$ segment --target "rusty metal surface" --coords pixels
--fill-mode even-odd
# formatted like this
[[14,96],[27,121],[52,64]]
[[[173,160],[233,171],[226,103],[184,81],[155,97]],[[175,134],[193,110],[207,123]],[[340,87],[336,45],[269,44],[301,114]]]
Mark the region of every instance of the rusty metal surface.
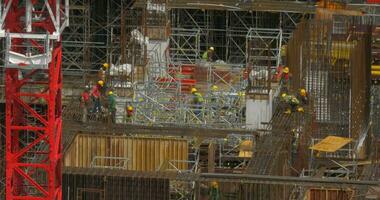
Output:
[[312,178],[303,178],[287,176],[273,176],[263,175],[241,174],[233,174],[211,173],[187,173],[165,172],[148,172],[130,171],[114,169],[79,168],[66,167],[63,171],[64,174],[69,174],[98,175],[107,176],[130,177],[159,178],[182,181],[206,181],[204,182],[213,181],[223,182],[240,183],[255,183],[268,184],[291,185],[295,185],[302,184],[302,186],[313,186],[318,187],[322,186],[327,187],[351,187],[374,186],[378,186],[380,182],[374,181],[346,180],[342,179],[334,179]]
[[169,179],[142,177],[125,177],[101,175],[97,174],[92,175],[72,174],[63,174],[63,199],[73,199],[110,200],[128,200],[126,199],[135,200],[169,200]]
[[[197,9],[220,10],[233,10],[246,11],[250,10],[255,11],[285,12],[292,13],[309,13],[314,14],[317,8],[316,3],[303,1],[281,0],[262,0],[248,1],[244,3],[240,0],[208,0],[207,2],[195,0],[167,0],[167,7],[170,9]],[[368,9],[372,5],[360,4],[347,4],[346,8],[353,11],[362,11]],[[137,0],[133,6],[137,8],[142,8],[145,4],[145,0]]]
[[219,129],[195,127],[188,127],[172,125],[162,126],[148,126],[144,125],[122,124],[110,124],[98,123],[94,122],[84,123],[67,119],[63,123],[63,129],[67,131],[88,133],[97,134],[111,133],[115,135],[130,135],[137,134],[148,135],[171,136],[183,136],[194,137],[217,138],[224,138],[230,134],[256,135],[260,134],[256,131],[243,129]]
[[288,44],[288,65],[292,74],[292,90],[295,91],[301,88],[306,88],[307,90],[314,99],[315,115],[318,123],[318,129],[314,130],[320,139],[328,135],[334,135],[357,138],[363,131],[368,124],[369,108],[369,92],[370,48],[371,22],[364,19],[361,22],[358,17],[351,17],[335,16],[320,20],[315,19],[301,22]]

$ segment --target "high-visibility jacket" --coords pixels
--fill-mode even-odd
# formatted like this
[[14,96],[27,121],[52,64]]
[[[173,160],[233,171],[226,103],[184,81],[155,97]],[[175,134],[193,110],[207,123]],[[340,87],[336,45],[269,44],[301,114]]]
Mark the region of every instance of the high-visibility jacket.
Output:
[[193,100],[195,104],[203,103],[204,101],[203,97],[199,92],[195,92],[193,95]]
[[285,101],[290,104],[293,105],[299,105],[300,102],[299,101],[296,96],[292,95],[288,95],[287,97],[286,95]]
[[207,60],[209,59],[208,55],[208,51],[205,51],[202,56],[202,59]]

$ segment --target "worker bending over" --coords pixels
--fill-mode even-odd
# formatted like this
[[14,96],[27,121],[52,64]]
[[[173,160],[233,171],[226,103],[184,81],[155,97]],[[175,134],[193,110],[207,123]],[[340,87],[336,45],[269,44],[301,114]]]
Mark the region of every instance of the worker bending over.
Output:
[[292,95],[289,95],[285,93],[282,94],[282,99],[286,104],[287,105],[286,110],[284,113],[287,114],[291,114],[292,112],[296,112],[296,111],[300,112],[304,112],[304,110],[303,108],[298,105],[300,105],[300,101],[298,100],[296,96]]
[[214,52],[214,47],[210,47],[208,50],[203,53],[202,58],[204,60],[209,62],[213,62]]

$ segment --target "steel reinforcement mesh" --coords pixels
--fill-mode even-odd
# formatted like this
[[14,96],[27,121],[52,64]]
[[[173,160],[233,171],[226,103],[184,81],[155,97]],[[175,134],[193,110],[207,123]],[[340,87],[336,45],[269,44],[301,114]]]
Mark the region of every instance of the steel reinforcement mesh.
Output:
[[288,58],[288,66],[292,74],[292,90],[295,91],[305,87],[314,101],[314,108],[318,129],[315,130],[317,137],[323,137],[327,135],[336,135],[346,137],[357,137],[363,132],[369,121],[370,58],[371,30],[371,21],[358,17],[338,16],[334,16],[330,18],[314,19],[301,22],[288,44],[287,56]]

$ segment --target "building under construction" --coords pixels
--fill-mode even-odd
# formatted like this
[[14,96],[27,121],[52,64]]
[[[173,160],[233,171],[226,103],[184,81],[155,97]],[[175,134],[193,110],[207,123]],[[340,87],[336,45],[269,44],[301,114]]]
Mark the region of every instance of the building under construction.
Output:
[[319,1],[281,0],[25,0],[0,0],[0,200],[241,200],[327,200],[380,199],[380,0],[325,0]]

